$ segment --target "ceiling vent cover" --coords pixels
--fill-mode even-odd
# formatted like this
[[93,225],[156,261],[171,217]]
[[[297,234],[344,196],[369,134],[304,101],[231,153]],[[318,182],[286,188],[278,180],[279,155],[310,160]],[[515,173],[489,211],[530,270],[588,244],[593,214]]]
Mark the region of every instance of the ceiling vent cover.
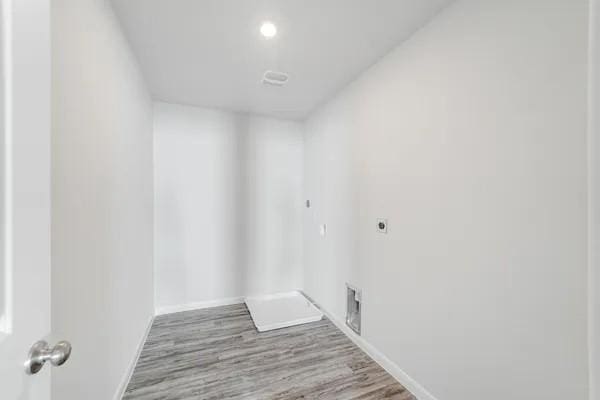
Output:
[[266,71],[263,77],[262,83],[264,84],[278,86],[282,86],[286,84],[289,78],[289,75],[285,73],[281,72],[273,71]]

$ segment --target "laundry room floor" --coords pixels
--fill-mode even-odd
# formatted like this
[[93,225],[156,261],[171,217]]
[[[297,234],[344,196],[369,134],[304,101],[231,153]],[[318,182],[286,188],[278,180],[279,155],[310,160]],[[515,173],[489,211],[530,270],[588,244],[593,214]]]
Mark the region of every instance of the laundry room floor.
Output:
[[361,350],[326,318],[318,322],[261,333],[257,332],[245,304],[240,304],[159,316],[155,319],[123,399],[128,400],[165,400],[252,399],[260,400],[275,399],[340,399],[371,400],[379,399],[416,400],[405,388]]

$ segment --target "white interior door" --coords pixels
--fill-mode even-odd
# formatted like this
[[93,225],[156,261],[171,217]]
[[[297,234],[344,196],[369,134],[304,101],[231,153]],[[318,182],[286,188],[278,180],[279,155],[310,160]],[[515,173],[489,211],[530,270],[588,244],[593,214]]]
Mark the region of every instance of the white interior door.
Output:
[[0,158],[1,178],[0,195],[2,228],[0,234],[0,398],[8,400],[50,400],[50,361],[35,375],[25,374],[24,364],[32,344],[50,335],[50,29],[50,17],[49,0],[1,0],[1,38],[2,48],[0,93],[1,147]]

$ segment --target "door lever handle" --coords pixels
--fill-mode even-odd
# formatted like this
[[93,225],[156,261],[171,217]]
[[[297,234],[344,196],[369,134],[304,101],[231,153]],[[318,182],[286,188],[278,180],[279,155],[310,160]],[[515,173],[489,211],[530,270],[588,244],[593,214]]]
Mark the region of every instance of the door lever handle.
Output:
[[48,360],[53,366],[61,366],[69,359],[72,348],[70,343],[66,341],[60,341],[52,348],[50,348],[47,342],[42,340],[35,343],[31,348],[27,360],[24,365],[26,374],[31,375],[38,373]]

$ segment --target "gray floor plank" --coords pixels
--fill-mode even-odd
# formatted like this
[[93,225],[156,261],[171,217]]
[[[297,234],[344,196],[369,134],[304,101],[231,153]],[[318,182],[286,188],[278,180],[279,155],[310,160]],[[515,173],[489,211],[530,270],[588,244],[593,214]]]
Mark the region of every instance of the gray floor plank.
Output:
[[244,304],[158,316],[155,320],[122,400],[204,400],[229,399],[260,400],[307,399],[371,400],[379,399],[416,400],[412,395],[355,345],[327,319],[314,323],[262,333],[258,333]]

